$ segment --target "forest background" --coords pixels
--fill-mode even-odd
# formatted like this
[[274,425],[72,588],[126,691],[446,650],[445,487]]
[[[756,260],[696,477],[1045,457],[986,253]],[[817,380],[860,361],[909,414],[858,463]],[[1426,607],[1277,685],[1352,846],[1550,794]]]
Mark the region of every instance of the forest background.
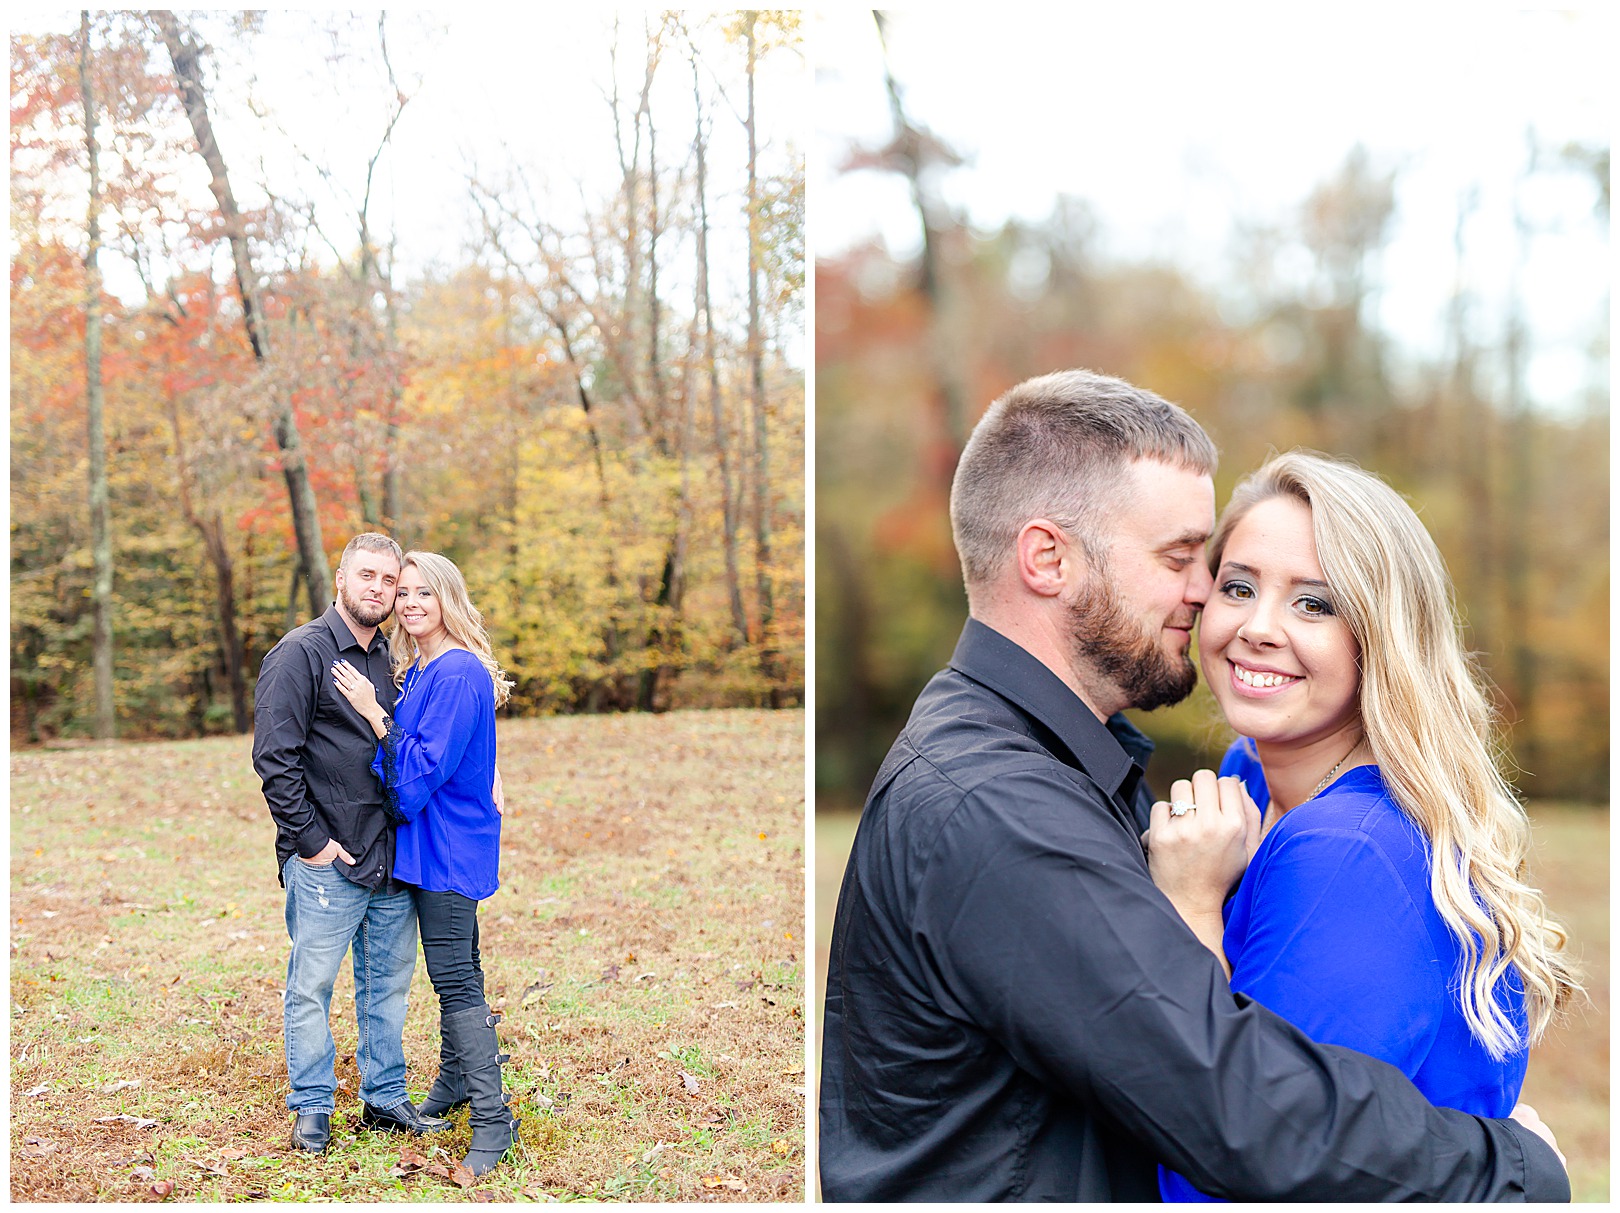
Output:
[[803,703],[804,62],[794,13],[555,15],[500,28],[437,13],[101,13],[43,18],[11,34],[11,726],[14,745],[87,737],[171,738],[250,729],[252,683],[262,656],[285,631],[327,607],[335,558],[350,535],[371,528],[457,560],[515,685],[511,714]]

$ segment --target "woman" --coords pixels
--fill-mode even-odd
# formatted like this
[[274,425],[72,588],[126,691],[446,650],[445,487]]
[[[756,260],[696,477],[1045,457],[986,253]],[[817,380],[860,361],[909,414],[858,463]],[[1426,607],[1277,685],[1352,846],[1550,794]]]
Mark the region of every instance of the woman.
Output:
[[[1525,1075],[1528,1050],[1578,987],[1562,950],[1567,939],[1525,877],[1529,834],[1525,813],[1494,763],[1488,698],[1461,645],[1447,574],[1434,544],[1405,500],[1372,474],[1316,454],[1293,452],[1273,459],[1237,487],[1211,543],[1214,586],[1199,628],[1200,665],[1228,722],[1239,735],[1217,776],[1205,770],[1172,786],[1172,801],[1155,804],[1148,848],[1155,880],[1230,973],[1231,985],[1324,1042],[1355,1048],[1398,1066],[1433,1103],[1493,1118],[1510,1115]],[[1161,1169],[1161,1191],[1166,1200],[1207,1200],[1178,1174]],[[1241,883],[1222,913],[1224,893],[1251,850]]]
[[463,577],[451,560],[431,552],[407,552],[397,586],[391,653],[395,682],[401,687],[393,721],[379,707],[371,683],[345,661],[334,665],[335,685],[369,722],[381,742],[372,768],[383,781],[388,804],[398,821],[394,877],[412,887],[425,959],[441,1010],[441,1070],[420,1112],[430,1117],[471,1102],[472,1142],[464,1164],[476,1177],[493,1168],[515,1142],[519,1120],[505,1108],[495,1025],[500,1019],[487,1005],[479,959],[477,903],[496,891],[501,818],[492,795],[496,760],[495,709],[505,702],[511,685],[493,656],[480,612],[471,604]]

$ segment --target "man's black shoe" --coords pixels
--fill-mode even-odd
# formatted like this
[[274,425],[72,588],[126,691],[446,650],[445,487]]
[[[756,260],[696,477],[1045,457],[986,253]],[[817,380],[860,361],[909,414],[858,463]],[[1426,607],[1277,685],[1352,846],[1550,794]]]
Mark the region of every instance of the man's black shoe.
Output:
[[387,1109],[379,1109],[363,1102],[358,1128],[376,1131],[422,1133],[434,1133],[448,1131],[450,1127],[449,1121],[439,1118],[422,1116],[414,1105],[407,1099],[394,1107]]
[[320,1153],[326,1150],[330,1140],[330,1116],[326,1113],[299,1113],[296,1119],[292,1135],[292,1146],[296,1150]]

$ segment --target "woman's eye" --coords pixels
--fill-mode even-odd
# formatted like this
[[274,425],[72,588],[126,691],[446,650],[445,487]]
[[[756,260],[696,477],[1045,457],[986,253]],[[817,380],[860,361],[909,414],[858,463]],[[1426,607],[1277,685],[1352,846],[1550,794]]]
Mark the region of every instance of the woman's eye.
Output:
[[1253,588],[1246,583],[1239,581],[1230,581],[1222,585],[1221,589],[1223,594],[1233,599],[1246,600],[1253,596]]
[[1330,616],[1334,614],[1331,605],[1323,599],[1307,596],[1298,600],[1299,609],[1308,616]]

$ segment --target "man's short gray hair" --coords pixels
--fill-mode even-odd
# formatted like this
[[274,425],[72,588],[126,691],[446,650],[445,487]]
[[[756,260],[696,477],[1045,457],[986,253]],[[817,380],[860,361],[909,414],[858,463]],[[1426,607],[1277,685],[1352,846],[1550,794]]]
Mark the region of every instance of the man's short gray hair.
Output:
[[403,565],[403,552],[399,543],[389,536],[374,532],[366,532],[354,536],[345,547],[342,553],[338,567],[340,571],[346,570],[352,556],[358,551],[385,552],[391,553],[397,562]]
[[993,580],[1006,564],[1020,530],[1031,518],[1047,517],[1081,544],[1089,560],[1103,562],[1106,550],[1104,525],[1118,500],[1120,479],[1130,462],[1151,459],[1212,475],[1218,458],[1214,443],[1182,408],[1122,380],[1079,369],[1048,374],[1019,383],[991,404],[969,438],[954,475],[950,507],[954,539],[968,588]]

